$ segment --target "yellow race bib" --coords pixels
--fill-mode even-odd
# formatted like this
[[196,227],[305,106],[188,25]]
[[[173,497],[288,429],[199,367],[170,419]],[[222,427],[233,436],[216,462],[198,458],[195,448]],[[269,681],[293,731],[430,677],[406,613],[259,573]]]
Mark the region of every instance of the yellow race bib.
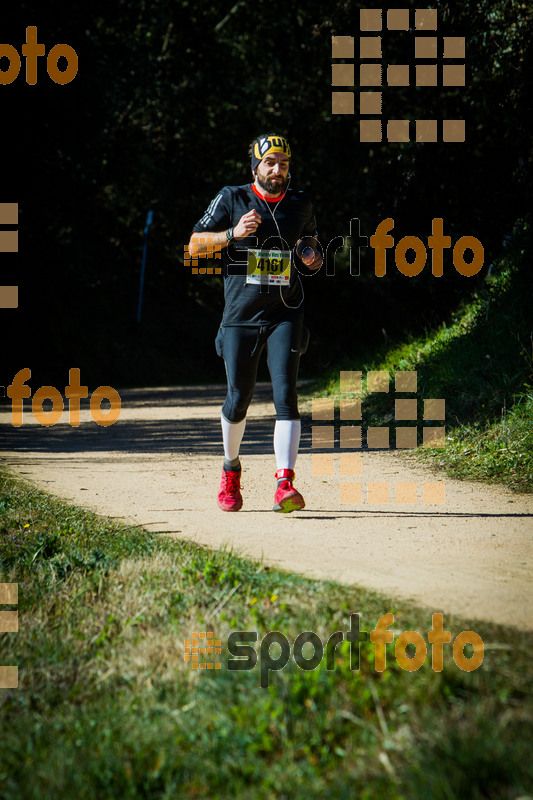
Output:
[[251,284],[263,284],[287,286],[290,284],[291,264],[291,251],[248,249],[247,274],[246,283]]

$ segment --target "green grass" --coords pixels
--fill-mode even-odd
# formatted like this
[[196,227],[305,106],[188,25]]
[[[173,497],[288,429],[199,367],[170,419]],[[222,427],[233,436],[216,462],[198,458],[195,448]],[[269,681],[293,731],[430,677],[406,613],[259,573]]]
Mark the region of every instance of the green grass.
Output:
[[[502,258],[494,265],[476,293],[437,330],[389,347],[379,352],[369,351],[352,368],[363,371],[363,425],[395,426],[394,399],[415,396],[404,393],[394,393],[394,375],[399,370],[416,370],[418,379],[418,419],[423,420],[423,398],[444,398],[446,402],[446,445],[444,449],[418,448],[415,454],[457,477],[500,482],[515,490],[527,492],[533,490],[533,306],[531,300],[530,225],[523,222],[517,225]],[[390,392],[386,394],[370,394],[365,392],[367,370],[387,370],[390,377]],[[339,395],[339,372],[325,376],[312,394]],[[421,428],[419,424],[419,444],[421,440]]]
[[[383,613],[395,613],[394,632],[417,630],[427,639],[431,613],[366,590],[291,575],[239,558],[225,549],[214,552],[136,528],[121,527],[81,509],[69,507],[3,474],[0,478],[0,581],[19,582],[20,632],[0,634],[1,664],[19,664],[20,688],[1,691],[0,799],[13,800],[177,798],[338,798],[440,800],[501,800],[526,796],[533,784],[530,746],[533,730],[530,641],[521,631],[445,615],[444,624],[454,637],[464,629],[474,629],[486,643],[484,663],[474,672],[462,672],[453,662],[450,645],[445,647],[443,672],[432,672],[429,645],[427,661],[417,672],[403,672],[394,659],[394,645],[387,645],[387,669],[379,675],[374,668],[374,644],[362,643],[360,670],[351,670],[347,642],[338,647],[336,669],[327,672],[324,661],[314,671],[304,671],[292,663],[270,676],[270,688],[261,688],[259,670],[228,672],[226,637],[235,630],[259,631],[259,640],[270,630],[279,630],[292,642],[301,631],[315,631],[324,642],[334,630],[348,631],[350,613],[361,613],[361,630],[371,631]],[[183,643],[193,630],[211,631],[223,642],[221,671],[193,671],[183,658]]]
[[503,408],[501,420],[497,422],[483,422],[466,424],[456,428],[448,439],[444,450],[431,452],[423,451],[420,455],[430,459],[435,466],[443,467],[451,476],[463,479],[487,480],[502,483],[518,491],[529,492],[533,491],[533,397],[526,393],[517,395],[516,401],[509,412]]

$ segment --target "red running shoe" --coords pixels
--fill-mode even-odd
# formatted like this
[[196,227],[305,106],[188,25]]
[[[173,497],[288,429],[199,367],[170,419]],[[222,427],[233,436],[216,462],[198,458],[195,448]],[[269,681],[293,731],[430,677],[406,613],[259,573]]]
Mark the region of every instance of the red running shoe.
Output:
[[241,471],[232,471],[223,469],[222,474],[219,493],[217,498],[218,506],[224,511],[235,512],[240,510],[243,504],[243,500],[240,490],[240,483]]
[[297,510],[302,510],[305,506],[305,501],[301,494],[291,485],[295,475],[294,470],[284,469],[276,471],[275,476],[278,480],[283,479],[276,490],[275,499],[275,503],[273,510],[279,512],[288,513]]

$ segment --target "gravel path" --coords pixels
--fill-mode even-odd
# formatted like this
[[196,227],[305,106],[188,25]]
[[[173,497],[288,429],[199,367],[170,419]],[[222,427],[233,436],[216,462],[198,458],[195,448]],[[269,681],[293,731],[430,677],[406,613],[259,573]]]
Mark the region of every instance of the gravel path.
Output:
[[[340,502],[339,475],[328,477],[312,477],[310,419],[304,419],[301,451],[298,459],[296,484],[308,503],[302,512],[284,515],[271,512],[275,487],[272,436],[274,418],[269,386],[260,383],[250,409],[242,452],[244,508],[237,514],[225,514],[215,505],[222,462],[219,415],[224,393],[222,385],[121,390],[122,409],[119,421],[107,428],[96,425],[83,405],[80,428],[69,427],[67,413],[59,424],[46,428],[36,423],[26,400],[23,426],[13,429],[7,398],[0,406],[3,445],[2,460],[13,471],[51,493],[97,512],[216,548],[226,543],[241,553],[293,572],[369,587],[390,596],[413,600],[434,612],[452,613],[533,630],[531,564],[533,533],[533,496],[516,494],[498,487],[451,480],[408,463],[393,451],[362,451],[362,480],[364,503],[349,505]],[[392,498],[390,504],[367,504],[367,483],[390,481]],[[445,503],[422,504],[422,483],[445,480]],[[417,482],[418,504],[395,504],[395,482]]]

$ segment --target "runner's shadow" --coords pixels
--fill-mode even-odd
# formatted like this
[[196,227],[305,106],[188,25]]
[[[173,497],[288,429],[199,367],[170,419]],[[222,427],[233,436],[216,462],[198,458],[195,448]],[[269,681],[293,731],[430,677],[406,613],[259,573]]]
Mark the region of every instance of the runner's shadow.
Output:
[[[221,408],[225,397],[225,386],[177,387],[157,389],[121,390],[121,417],[112,425],[105,427],[90,421],[73,428],[66,422],[47,427],[37,424],[23,424],[19,428],[6,423],[2,425],[2,451],[61,454],[100,452],[112,454],[102,461],[112,461],[114,453],[126,452],[133,455],[162,454],[188,454],[221,456],[222,442],[219,413],[213,419],[213,407]],[[256,389],[242,446],[241,454],[263,454],[272,449],[275,415],[273,403],[271,415],[254,416],[254,403],[272,403],[272,391],[269,383],[258,383]],[[31,404],[26,401],[24,405],[24,416],[31,419]],[[169,408],[162,420],[152,409]],[[139,419],[127,419],[128,411],[135,413],[139,409]],[[202,417],[199,408],[209,407],[209,417]],[[88,401],[81,401],[82,412],[89,409]],[[64,400],[64,408],[68,409],[68,401]]]
[[533,514],[523,513],[500,513],[466,512],[426,511],[421,510],[416,512],[400,510],[401,511],[381,511],[362,509],[363,510],[341,512],[334,510],[322,512],[315,512],[313,516],[307,515],[305,509],[301,513],[306,515],[306,519],[334,519],[359,518],[363,517],[367,519],[374,517],[378,519],[385,516],[401,518],[403,520],[410,517],[415,518],[425,517],[450,518],[531,518]]

